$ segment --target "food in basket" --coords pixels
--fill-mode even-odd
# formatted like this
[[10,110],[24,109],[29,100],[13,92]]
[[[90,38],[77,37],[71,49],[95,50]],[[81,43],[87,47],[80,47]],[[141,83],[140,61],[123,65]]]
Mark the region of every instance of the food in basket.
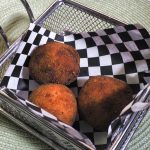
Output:
[[78,102],[79,110],[80,115],[90,124],[96,129],[103,131],[107,129],[112,120],[116,118],[120,113],[123,108],[132,100],[132,92],[129,86],[124,82],[120,80],[114,78],[101,76],[94,76],[96,77],[91,77],[85,84],[82,88],[79,94]]
[[61,121],[69,125],[73,125],[73,123],[74,123],[77,111],[77,104],[76,99],[72,91],[67,87],[63,85],[59,84],[43,84],[33,91],[32,92],[29,97],[29,100],[33,103],[47,111],[55,116]]
[[32,54],[31,53],[31,58],[29,64],[29,72],[32,78],[36,80],[37,82],[42,83],[54,83],[65,84],[67,85],[76,80],[77,77],[80,71],[80,58],[78,52],[71,46],[58,42],[50,42],[46,44],[41,46],[40,46],[34,50]]

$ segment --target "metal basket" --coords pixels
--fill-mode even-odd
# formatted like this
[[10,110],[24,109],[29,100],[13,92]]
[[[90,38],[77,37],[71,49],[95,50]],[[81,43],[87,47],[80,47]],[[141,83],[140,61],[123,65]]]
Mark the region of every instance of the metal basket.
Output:
[[[65,31],[73,32],[74,33],[86,31],[86,32],[91,31],[95,31],[98,29],[103,29],[112,27],[115,25],[123,25],[125,24],[121,22],[99,13],[95,11],[85,7],[77,3],[71,1],[65,0],[61,0],[56,2],[50,7],[50,8],[42,14],[40,18],[35,21],[35,23],[41,26],[45,27],[45,28],[60,34]],[[29,12],[30,20],[34,21],[33,17],[31,16]]]
[[[125,24],[117,20],[99,13],[86,7],[82,6],[82,5],[69,0],[59,0],[52,4],[39,18],[35,20],[32,11],[29,6],[27,2],[25,0],[21,0],[26,9],[30,19],[30,21],[47,29],[55,32],[59,34],[64,35],[72,33],[77,33],[86,31],[95,31],[99,29],[104,29],[112,27],[118,25],[125,25]],[[22,38],[24,37],[25,33],[23,33],[10,47],[7,38],[5,35],[3,30],[1,28],[0,32],[1,31],[3,37],[7,44],[8,49],[0,56],[0,65],[1,71],[4,67],[3,71],[4,73],[7,68],[13,57],[20,43]],[[34,135],[43,141],[51,146],[56,149],[64,149],[60,147],[56,144],[56,143],[49,140],[45,137],[40,135],[34,130],[19,119],[13,116],[13,112],[11,115],[11,112],[7,112],[7,110],[0,108],[0,112],[20,126]],[[116,142],[118,144],[122,143],[121,139]],[[112,150],[115,147],[117,146],[112,146]],[[68,143],[65,141],[68,146],[70,145]],[[87,149],[84,147],[80,149]]]

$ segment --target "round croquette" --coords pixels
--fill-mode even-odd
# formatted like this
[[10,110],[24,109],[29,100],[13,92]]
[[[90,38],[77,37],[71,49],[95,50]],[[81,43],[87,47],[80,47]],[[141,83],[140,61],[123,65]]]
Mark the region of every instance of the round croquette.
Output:
[[55,116],[61,121],[69,125],[71,125],[74,123],[77,111],[77,106],[76,99],[72,91],[67,87],[63,85],[57,84],[47,84],[39,86],[37,89],[36,89],[30,94],[29,99],[31,102],[42,108]]
[[42,84],[49,83],[54,83],[63,84],[67,85],[76,80],[77,77],[80,71],[80,58],[78,52],[71,46],[58,42],[50,42],[46,44],[38,47],[32,52],[31,57],[29,63],[29,72],[32,78],[36,80],[38,82]]
[[96,129],[101,131],[105,131],[108,127],[112,120],[113,120],[119,115],[121,111],[132,99],[132,92],[129,86],[124,82],[120,80],[114,78],[102,76],[94,76],[96,77],[91,77],[84,85],[81,90],[79,94],[78,100],[79,112],[82,117],[92,126]]

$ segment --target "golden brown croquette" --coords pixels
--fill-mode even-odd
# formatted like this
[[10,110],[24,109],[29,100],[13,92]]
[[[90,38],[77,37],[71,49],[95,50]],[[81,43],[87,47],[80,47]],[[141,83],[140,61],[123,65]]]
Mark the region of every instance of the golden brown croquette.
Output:
[[103,131],[107,129],[112,120],[116,118],[120,113],[123,108],[132,100],[132,92],[128,85],[124,82],[120,80],[114,78],[101,76],[94,76],[96,77],[91,77],[85,84],[82,88],[80,92],[78,100],[79,112],[82,117],[90,124],[96,129]]
[[30,94],[29,99],[31,102],[42,108],[55,116],[61,121],[69,125],[71,125],[74,123],[77,111],[77,106],[76,99],[72,91],[67,87],[63,85],[57,84],[43,84],[36,89]]
[[80,58],[78,52],[71,46],[58,42],[50,42],[46,44],[38,47],[32,52],[31,57],[29,64],[29,72],[32,78],[36,80],[37,82],[42,83],[54,83],[65,84],[67,85],[76,80],[77,77],[80,71]]

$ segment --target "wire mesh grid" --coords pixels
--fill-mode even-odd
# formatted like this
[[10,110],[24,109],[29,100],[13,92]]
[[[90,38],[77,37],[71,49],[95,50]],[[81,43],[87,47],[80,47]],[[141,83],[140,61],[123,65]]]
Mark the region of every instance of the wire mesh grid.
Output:
[[74,33],[77,33],[85,31],[85,32],[98,30],[99,29],[103,29],[112,27],[115,26],[108,22],[108,20],[100,19],[96,17],[91,14],[89,14],[86,12],[82,10],[80,10],[70,5],[68,5],[64,3],[65,4],[60,5],[57,9],[44,20],[43,21],[42,26],[49,30],[53,31],[57,33],[62,33],[62,31],[70,31]]

